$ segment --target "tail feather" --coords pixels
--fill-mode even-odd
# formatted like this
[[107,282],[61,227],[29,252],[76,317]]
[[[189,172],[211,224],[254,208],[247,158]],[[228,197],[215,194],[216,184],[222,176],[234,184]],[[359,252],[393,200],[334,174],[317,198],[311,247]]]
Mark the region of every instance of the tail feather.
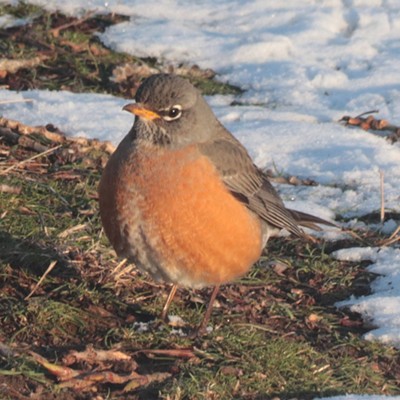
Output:
[[292,216],[294,218],[298,225],[318,231],[322,230],[320,226],[318,224],[334,227],[339,228],[339,226],[329,221],[323,219],[316,216],[305,213],[300,211],[289,209],[288,210]]

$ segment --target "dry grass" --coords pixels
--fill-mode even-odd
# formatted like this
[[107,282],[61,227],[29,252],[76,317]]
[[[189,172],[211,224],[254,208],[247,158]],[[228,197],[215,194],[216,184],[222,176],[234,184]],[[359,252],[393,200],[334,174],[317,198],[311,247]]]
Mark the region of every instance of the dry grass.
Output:
[[[268,398],[272,396],[310,398],[319,395],[351,392],[366,393],[399,393],[399,354],[395,349],[362,341],[361,336],[366,329],[359,317],[334,307],[335,302],[353,294],[366,294],[374,276],[365,272],[364,266],[332,260],[322,246],[316,247],[291,239],[277,239],[269,243],[267,255],[238,283],[224,286],[212,318],[213,331],[203,338],[191,339],[187,334],[200,322],[210,290],[194,291],[180,290],[170,312],[183,317],[183,326],[167,326],[156,320],[168,291],[136,271],[133,266],[116,259],[100,227],[97,200],[97,184],[109,153],[97,149],[80,151],[76,143],[65,142],[57,149],[34,159],[34,152],[18,145],[11,147],[3,141],[0,147],[9,173],[0,177],[0,185],[20,190],[8,190],[1,195],[0,238],[0,344],[0,379],[4,398],[14,398],[16,387],[21,394],[40,393],[40,399],[91,399],[94,391],[104,399],[111,392],[113,398],[129,399],[168,398]],[[83,350],[90,346],[98,351],[119,350],[130,359],[129,365],[116,361],[82,360],[66,365],[70,353]],[[371,236],[362,239],[370,242],[382,239]],[[336,246],[352,245],[356,242],[347,241]],[[138,367],[132,372],[132,361]],[[73,162],[68,156],[74,152]]]
[[[0,134],[0,167],[4,172],[0,177],[0,389],[1,399],[202,399],[238,399],[293,398],[310,399],[316,396],[349,393],[400,394],[400,358],[396,349],[364,341],[361,336],[368,328],[357,315],[335,308],[334,303],[353,294],[366,294],[373,276],[365,271],[365,265],[334,261],[328,254],[335,248],[362,243],[377,243],[385,238],[360,233],[345,242],[312,247],[294,239],[275,239],[268,244],[268,252],[242,281],[225,286],[218,297],[211,321],[213,330],[203,338],[191,339],[187,334],[200,322],[210,290],[194,291],[179,290],[171,312],[183,318],[182,326],[164,325],[157,318],[168,290],[138,273],[134,267],[116,259],[101,229],[98,212],[97,185],[109,153],[100,147],[96,148],[66,141],[57,144],[35,133],[31,139],[53,150],[40,154],[18,142],[11,142]],[[129,96],[132,79],[113,84],[109,79],[114,66],[135,61],[133,57],[111,52],[94,39],[92,33],[123,18],[119,16],[96,17],[89,15],[79,21],[23,4],[16,7],[0,5],[0,12],[35,15],[31,27],[0,31],[0,38],[7,57],[22,59],[51,47],[54,52],[44,65],[7,74],[2,83],[16,89],[30,87],[105,92]],[[207,77],[202,84],[212,85],[212,91],[226,90]],[[155,60],[140,60],[152,68],[162,68]],[[46,74],[50,72],[54,75],[51,82]]]

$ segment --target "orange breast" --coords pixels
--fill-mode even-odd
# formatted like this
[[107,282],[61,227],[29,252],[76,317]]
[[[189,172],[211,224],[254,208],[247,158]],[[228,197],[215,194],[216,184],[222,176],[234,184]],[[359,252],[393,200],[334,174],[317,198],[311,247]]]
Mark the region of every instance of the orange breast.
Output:
[[[195,287],[224,283],[244,274],[259,257],[262,249],[262,234],[259,220],[227,191],[215,168],[206,157],[197,152],[195,147],[174,151],[142,151],[129,158],[118,170],[118,176],[114,176],[114,198],[118,200],[115,211],[118,215],[113,221],[125,221],[125,228],[117,227],[117,236],[123,236],[127,226],[139,230],[146,244],[141,251],[152,251],[151,259],[156,260],[164,280],[186,286]],[[131,231],[130,236],[136,236]]]

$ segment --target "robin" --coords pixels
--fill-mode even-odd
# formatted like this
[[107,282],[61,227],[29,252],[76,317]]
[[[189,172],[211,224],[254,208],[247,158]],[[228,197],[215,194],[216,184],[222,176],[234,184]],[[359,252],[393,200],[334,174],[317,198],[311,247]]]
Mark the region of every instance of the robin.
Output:
[[173,285],[161,314],[164,321],[178,285],[191,288],[214,286],[199,332],[205,329],[220,285],[232,281],[245,274],[259,258],[268,238],[284,229],[299,237],[308,237],[299,226],[320,229],[316,224],[333,225],[323,219],[287,208],[266,176],[253,162],[245,148],[217,119],[199,91],[186,79],[168,74],[158,74],[145,79],[136,93],[135,102],[122,108],[136,116],[133,126],[111,157],[103,173],[99,188],[100,213],[105,232],[118,256],[126,258],[155,279]]

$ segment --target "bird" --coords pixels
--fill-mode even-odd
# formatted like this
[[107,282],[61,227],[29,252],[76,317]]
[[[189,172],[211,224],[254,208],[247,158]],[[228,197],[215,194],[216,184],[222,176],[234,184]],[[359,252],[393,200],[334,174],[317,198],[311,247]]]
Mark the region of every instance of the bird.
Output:
[[306,239],[310,237],[301,227],[320,230],[319,224],[334,226],[334,224],[319,217],[287,208],[264,172],[256,166],[246,149],[218,120],[199,90],[186,79],[176,75],[159,73],[146,78],[138,88],[133,103],[126,104],[122,109],[135,115],[133,126],[112,155],[103,171],[99,186],[99,205],[101,220],[105,233],[118,256],[126,259],[157,281],[171,284],[171,289],[161,313],[162,320],[168,320],[168,310],[178,287],[195,288],[214,287],[198,332],[205,333],[214,301],[221,285],[231,282],[244,275],[259,258],[269,238],[284,230],[298,237]]

